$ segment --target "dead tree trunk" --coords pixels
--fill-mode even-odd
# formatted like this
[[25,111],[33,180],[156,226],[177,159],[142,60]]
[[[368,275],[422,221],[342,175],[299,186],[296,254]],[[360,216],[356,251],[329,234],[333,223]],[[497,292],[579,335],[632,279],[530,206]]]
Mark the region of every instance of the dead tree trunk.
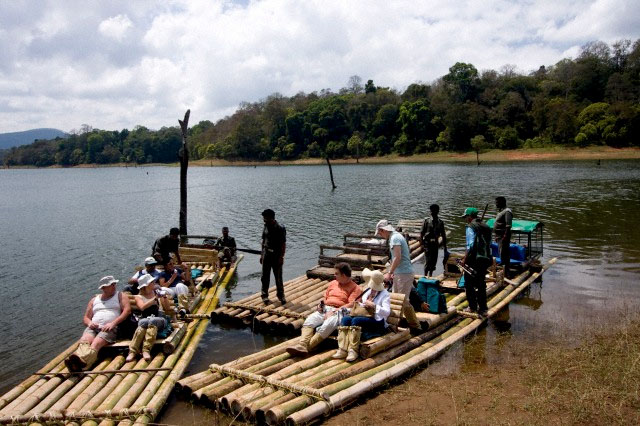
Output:
[[332,190],[334,190],[337,188],[334,182],[333,172],[332,171],[332,167],[329,158],[327,157],[329,156],[325,157],[329,168]]
[[187,110],[183,120],[178,120],[181,128],[182,138],[182,146],[178,154],[180,161],[180,214],[179,219],[180,235],[187,235],[187,175],[189,156],[187,144],[188,124],[190,114],[190,110]]

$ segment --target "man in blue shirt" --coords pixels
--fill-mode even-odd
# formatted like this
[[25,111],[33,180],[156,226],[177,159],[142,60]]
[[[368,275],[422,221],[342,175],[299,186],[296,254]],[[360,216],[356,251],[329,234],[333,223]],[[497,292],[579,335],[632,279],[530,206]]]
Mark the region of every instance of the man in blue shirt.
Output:
[[478,249],[476,236],[479,235],[484,238],[484,244],[490,243],[491,231],[487,225],[482,222],[478,219],[478,210],[473,207],[467,207],[462,216],[465,220],[467,224],[466,229],[466,248],[465,255],[462,260],[462,263],[472,268],[475,273],[464,272],[464,283],[467,299],[469,306],[468,310],[472,312],[476,312],[485,317],[488,312],[486,291],[485,276],[487,272],[488,265],[480,263],[477,258]]
[[415,312],[409,301],[409,296],[413,285],[414,275],[413,267],[410,257],[410,252],[406,239],[385,219],[378,221],[376,228],[376,234],[388,240],[391,256],[391,264],[388,271],[384,277],[386,281],[393,280],[393,287],[392,291],[396,293],[401,293],[406,295],[403,313],[410,327],[416,329],[421,329],[420,323],[417,319]]

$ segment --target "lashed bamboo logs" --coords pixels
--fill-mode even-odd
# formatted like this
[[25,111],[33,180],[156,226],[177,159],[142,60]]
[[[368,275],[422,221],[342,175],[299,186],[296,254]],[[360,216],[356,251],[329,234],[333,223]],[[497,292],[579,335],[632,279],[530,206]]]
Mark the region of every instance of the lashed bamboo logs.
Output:
[[[369,345],[369,357],[353,363],[331,359],[332,351],[321,352],[305,360],[297,360],[289,366],[271,374],[273,370],[253,371],[252,379],[246,384],[238,378],[222,378],[218,373],[210,372],[209,377],[216,375],[216,382],[207,382],[207,375],[199,374],[190,383],[206,382],[212,398],[208,400],[210,406],[258,423],[276,424],[285,421],[293,423],[308,422],[332,410],[328,407],[344,405],[374,386],[378,386],[418,365],[439,355],[451,345],[478,328],[486,319],[463,319],[456,313],[467,305],[464,293],[448,299],[448,311],[430,322],[430,330],[413,338],[404,332],[373,340],[362,345],[361,350]],[[488,285],[490,316],[503,307],[540,275],[534,274],[527,278],[527,273],[514,280],[521,285],[502,287],[495,282]],[[281,382],[302,387],[302,389],[314,389],[331,395],[329,401],[318,401],[317,398],[290,392],[285,386],[278,386]],[[239,365],[232,371],[248,371],[251,367],[245,368]],[[392,301],[392,308],[401,303],[400,299]],[[543,270],[554,263],[554,258]],[[269,382],[275,383],[275,387],[269,386]],[[184,378],[185,383],[191,378]]]
[[[18,397],[28,389],[29,389],[38,382],[41,378],[37,376],[30,376],[21,383],[8,392],[0,398],[0,414],[5,412],[4,408]],[[77,348],[78,343],[76,341],[64,351],[39,370],[42,372],[50,372],[62,365],[62,361]]]
[[[185,337],[185,347],[181,357],[176,360],[172,370],[167,377],[153,394],[152,398],[145,404],[148,411],[135,420],[135,424],[147,424],[153,421],[169,396],[179,378],[187,367],[194,354],[198,344],[208,325],[208,321],[201,320],[189,324],[189,326],[195,325],[192,337]],[[219,298],[234,274],[238,264],[240,263],[244,256],[240,255],[225,277],[215,288],[215,292],[211,298],[207,296],[203,302],[203,306],[199,313],[207,314],[211,312],[216,308]],[[142,401],[133,404],[133,407],[142,407]],[[132,424],[128,421],[119,422],[122,426]],[[174,355],[172,354],[167,357],[167,361]]]
[[[397,359],[387,365],[380,366],[374,374],[368,374],[369,377],[354,377],[353,384],[332,395],[329,402],[320,401],[306,408],[292,414],[287,418],[287,425],[306,423],[320,416],[328,414],[332,410],[350,403],[364,393],[368,392],[385,383],[436,357],[450,346],[476,330],[487,318],[472,320],[467,318],[459,324],[456,331],[438,343],[422,350],[410,353],[403,357]],[[496,313],[510,302],[548,269],[557,259],[553,257],[543,268],[540,272],[532,274],[530,278],[524,282],[499,301],[495,301],[489,311],[489,318]]]
[[[92,371],[71,375],[61,362],[77,347],[76,342],[45,366],[35,375],[26,380],[1,398],[2,408],[0,424],[23,422],[65,422],[76,426],[83,420],[85,425],[97,425],[95,419],[104,418],[103,424],[113,424],[113,420],[130,418],[133,412],[146,415],[142,417],[153,419],[168,396],[165,388],[171,388],[190,360],[198,344],[199,336],[206,326],[209,313],[216,307],[219,297],[235,271],[230,271],[217,281],[217,286],[203,291],[194,320],[183,328],[192,330],[181,335],[169,343],[178,344],[171,359],[161,352],[156,354],[150,364],[143,360],[125,364],[123,355],[105,355]],[[150,409],[143,402],[153,403]],[[241,255],[235,265],[241,260]],[[172,374],[168,371],[173,368]]]

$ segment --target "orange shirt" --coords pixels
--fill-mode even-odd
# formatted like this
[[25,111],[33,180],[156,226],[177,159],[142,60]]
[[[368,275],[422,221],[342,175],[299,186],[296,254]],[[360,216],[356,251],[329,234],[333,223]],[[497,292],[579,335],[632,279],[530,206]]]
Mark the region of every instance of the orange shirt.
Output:
[[361,295],[362,291],[358,285],[352,280],[345,285],[340,285],[337,280],[332,280],[329,284],[324,297],[326,306],[341,307],[355,300]]

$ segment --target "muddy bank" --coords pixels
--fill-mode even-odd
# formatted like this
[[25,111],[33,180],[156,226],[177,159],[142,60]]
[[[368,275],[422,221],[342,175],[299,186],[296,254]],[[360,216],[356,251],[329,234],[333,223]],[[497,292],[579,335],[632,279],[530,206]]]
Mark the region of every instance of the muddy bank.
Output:
[[373,395],[365,402],[327,420],[327,425],[377,425],[400,424],[405,425],[494,424],[640,424],[640,316],[636,316],[609,327],[598,326],[575,345],[573,339],[529,343],[510,346],[500,361],[488,363],[477,347],[483,345],[484,337],[480,335],[466,342],[464,369],[455,372],[447,371],[446,360],[440,360],[409,378]]

